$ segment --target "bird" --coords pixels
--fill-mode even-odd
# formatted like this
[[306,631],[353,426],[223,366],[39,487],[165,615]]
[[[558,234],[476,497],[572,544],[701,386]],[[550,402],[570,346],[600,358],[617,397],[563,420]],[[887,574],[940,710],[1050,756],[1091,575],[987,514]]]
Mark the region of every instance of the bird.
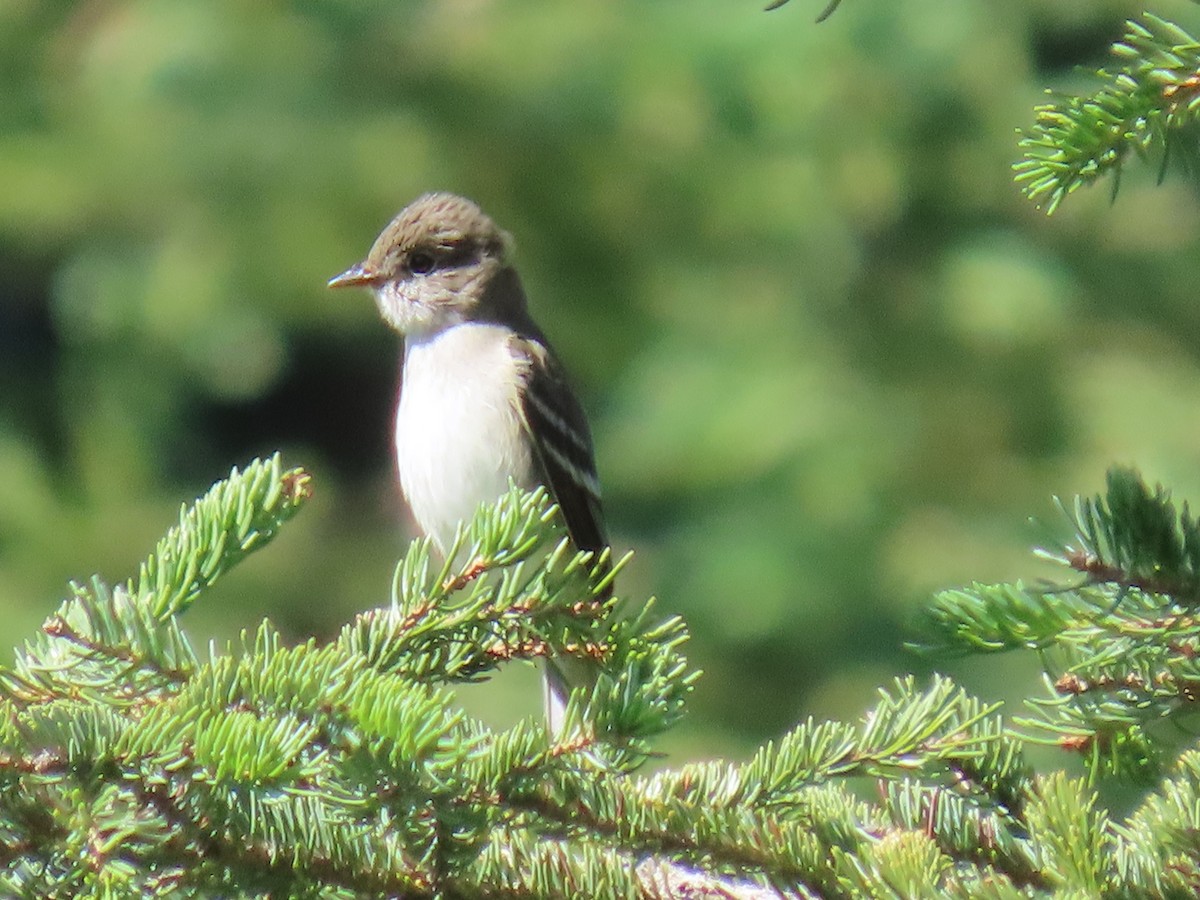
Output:
[[[524,288],[513,262],[513,240],[473,201],[450,192],[424,193],[400,211],[382,231],[364,259],[328,281],[330,288],[366,287],[372,291],[382,319],[404,338],[401,386],[395,421],[395,451],[401,489],[417,524],[443,556],[450,551],[460,524],[471,519],[480,504],[498,499],[514,485],[528,490],[544,485],[558,507],[563,526],[575,549],[601,555],[608,545],[592,436],[586,414],[554,349],[530,313]],[[591,660],[547,659],[542,662],[545,716],[550,735],[561,736],[571,687],[591,687],[597,672]]]

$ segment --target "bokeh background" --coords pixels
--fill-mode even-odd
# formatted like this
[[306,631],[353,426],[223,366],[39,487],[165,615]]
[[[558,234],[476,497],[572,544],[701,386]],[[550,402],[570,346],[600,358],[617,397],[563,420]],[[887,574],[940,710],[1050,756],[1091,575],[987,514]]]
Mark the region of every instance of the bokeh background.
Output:
[[[389,216],[420,192],[438,187],[472,195],[516,236],[520,266],[537,313],[569,365],[591,413],[617,548],[637,550],[623,591],[656,596],[691,623],[694,661],[706,670],[686,724],[665,743],[673,759],[740,754],[807,715],[855,717],[894,674],[947,669],[989,699],[1020,697],[1037,688],[1027,660],[930,663],[904,650],[909,622],[934,590],[966,581],[1045,576],[1029,548],[1065,532],[1049,497],[1100,490],[1107,465],[1132,462],[1185,497],[1200,498],[1200,306],[1196,301],[1198,197],[1182,179],[1155,187],[1153,166],[1128,170],[1114,206],[1106,186],[1077,193],[1050,219],[1023,198],[1010,177],[1018,136],[1046,88],[1080,90],[1139,5],[1111,0],[847,0],[826,24],[812,24],[821,2],[798,0],[771,14],[749,0],[318,2],[3,0],[0,20],[0,649],[18,643],[57,603],[69,578],[125,578],[187,501],[236,464],[277,449],[315,474],[317,497],[275,544],[229,576],[188,616],[195,640],[227,639],[269,615],[289,636],[328,636],[357,610],[386,601],[393,566],[411,533],[393,479],[389,443],[399,350],[365,293],[327,293],[324,281],[361,257]],[[493,719],[536,712],[531,672],[471,691],[466,702]],[[1200,9],[1185,0],[1161,0],[1152,10],[1200,32]]]

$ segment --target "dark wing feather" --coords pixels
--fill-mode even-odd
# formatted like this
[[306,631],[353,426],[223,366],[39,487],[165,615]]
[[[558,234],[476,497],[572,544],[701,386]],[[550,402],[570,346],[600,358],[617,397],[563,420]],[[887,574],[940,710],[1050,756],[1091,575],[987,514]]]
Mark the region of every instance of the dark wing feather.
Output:
[[[590,430],[582,408],[570,387],[560,366],[544,342],[533,336],[515,337],[515,352],[528,363],[521,411],[545,484],[559,507],[570,537],[577,549],[598,552],[608,546],[601,506]],[[599,666],[595,659],[581,659],[565,655],[546,659],[543,668],[545,714],[549,733],[556,737],[562,734],[566,709],[573,689],[589,691],[598,678]],[[612,594],[610,585],[597,598],[606,599]]]
[[547,487],[561,511],[571,540],[579,550],[599,551],[608,546],[590,431],[582,408],[566,380],[565,374],[547,347],[535,338],[519,338],[518,350],[529,362],[528,378],[522,401],[522,412]]

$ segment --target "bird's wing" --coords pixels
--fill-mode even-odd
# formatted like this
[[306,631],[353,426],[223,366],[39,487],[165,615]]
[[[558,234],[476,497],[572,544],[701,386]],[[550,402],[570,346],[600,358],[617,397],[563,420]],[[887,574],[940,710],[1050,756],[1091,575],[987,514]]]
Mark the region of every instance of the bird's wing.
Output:
[[521,402],[521,414],[547,487],[561,511],[571,540],[579,550],[598,551],[609,545],[600,502],[600,490],[590,432],[583,409],[570,387],[560,365],[545,344],[530,337],[517,337],[515,351],[528,361],[527,379]]
[[[589,427],[581,405],[568,384],[560,365],[543,341],[530,337],[516,337],[514,350],[527,366],[520,411],[546,485],[560,509],[571,540],[579,550],[600,552],[608,543],[600,502],[600,491]],[[543,689],[547,727],[551,735],[559,737],[563,733],[567,706],[573,689],[590,690],[597,680],[601,666],[593,659],[560,655],[543,661]],[[610,584],[598,598],[607,599],[613,591]]]

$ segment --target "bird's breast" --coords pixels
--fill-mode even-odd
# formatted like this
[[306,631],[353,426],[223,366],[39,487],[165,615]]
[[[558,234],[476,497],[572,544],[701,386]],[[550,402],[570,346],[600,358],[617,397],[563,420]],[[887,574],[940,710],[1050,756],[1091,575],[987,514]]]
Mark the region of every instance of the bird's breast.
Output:
[[520,395],[525,375],[524,363],[511,349],[508,330],[491,324],[465,323],[428,337],[407,338],[396,427],[396,447],[401,486],[419,526],[444,550],[449,547],[458,523],[470,519],[479,505],[503,495],[511,481],[525,488],[536,484],[531,452],[520,415]]

